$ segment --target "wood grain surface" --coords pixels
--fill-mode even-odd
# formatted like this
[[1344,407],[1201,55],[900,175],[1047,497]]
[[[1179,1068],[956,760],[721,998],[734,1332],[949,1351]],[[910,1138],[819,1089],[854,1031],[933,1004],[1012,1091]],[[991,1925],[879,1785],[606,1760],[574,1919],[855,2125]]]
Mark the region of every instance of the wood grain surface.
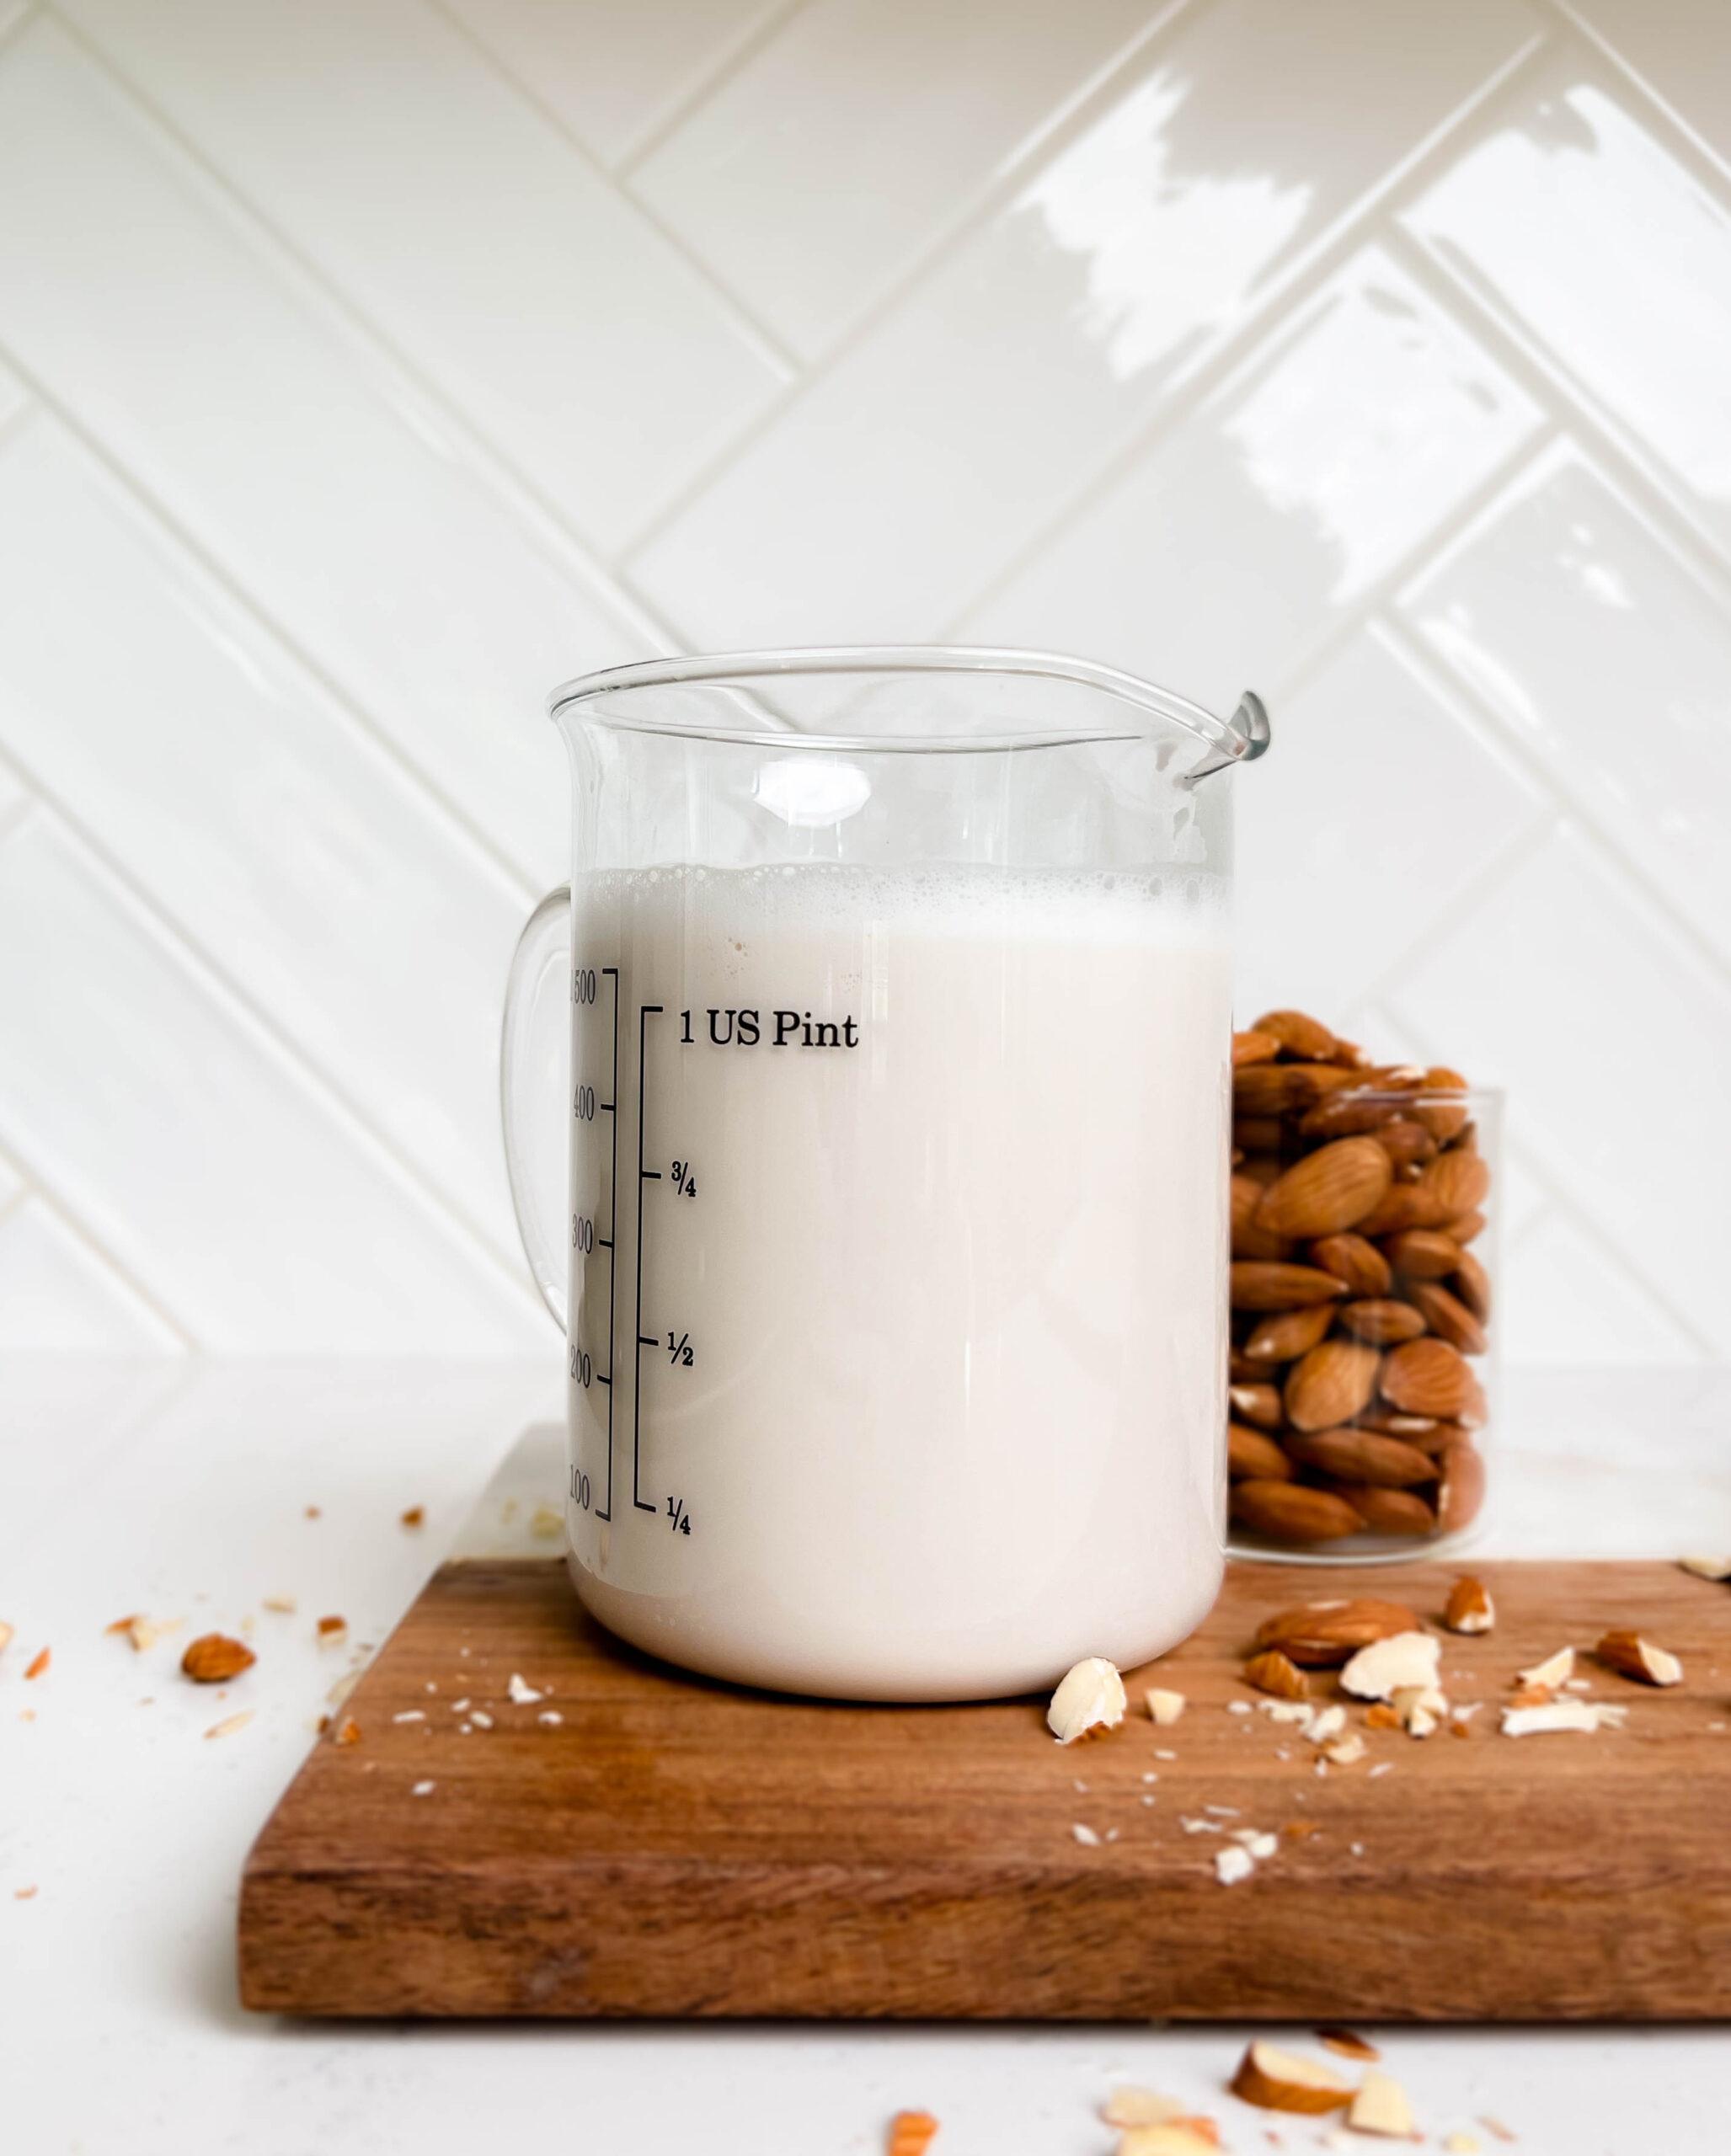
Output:
[[[1190,1705],[1175,1728],[1157,1728],[1141,1710],[1107,1738],[1061,1749],[1044,1731],[1042,1702],[906,1709],[790,1701],[687,1676],[619,1646],[581,1615],[558,1561],[455,1563],[439,1572],[347,1702],[360,1740],[319,1743],[257,1841],[244,1872],[238,1932],[241,1994],[251,2008],[318,2015],[1019,2019],[1704,2020],[1731,2017],[1731,1592],[1662,1564],[1509,1563],[1480,1567],[1499,1602],[1496,1632],[1446,1643],[1442,1668],[1454,1701],[1486,1700],[1465,1740],[1371,1732],[1365,1762],[1318,1775],[1314,1750],[1259,1711],[1237,1714],[1242,1652],[1260,1618],[1295,1601],[1359,1592],[1395,1596],[1434,1620],[1456,1568],[1418,1565],[1385,1573],[1239,1565],[1202,1631],[1142,1678],[1183,1690]],[[1624,1731],[1508,1739],[1496,1727],[1515,1669],[1616,1625],[1638,1627],[1684,1657],[1686,1684],[1659,1693],[1581,1662],[1595,1695],[1629,1706]],[[1216,1881],[1216,1834],[1185,1832],[1183,1817],[1272,1830],[1312,1822],[1238,1886]],[[512,1705],[513,1673],[548,1697]],[[462,1733],[462,1697],[493,1718]]]

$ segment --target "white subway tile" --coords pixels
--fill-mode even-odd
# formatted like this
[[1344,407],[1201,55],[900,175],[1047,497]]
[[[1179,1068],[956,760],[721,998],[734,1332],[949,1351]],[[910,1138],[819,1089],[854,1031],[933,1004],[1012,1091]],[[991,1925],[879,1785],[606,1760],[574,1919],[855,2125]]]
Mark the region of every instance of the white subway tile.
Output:
[[24,1180],[8,1161],[0,1155],[0,1213],[23,1193],[26,1187]]
[[0,834],[3,834],[4,828],[24,808],[30,798],[24,787],[3,762],[0,762]]
[[1076,92],[1142,35],[1157,13],[1143,0],[1073,0],[1066,7],[984,8],[960,0],[810,0],[633,173],[632,186],[795,349],[811,358],[984,184],[999,176]]
[[257,206],[427,371],[476,424],[599,543],[617,543],[776,390],[779,371],[712,291],[649,222],[578,156],[553,125],[477,59],[462,34],[419,0],[300,0],[291,9],[232,6],[228,0],[69,0],[69,10]]
[[1375,631],[1360,635],[1295,696],[1272,707],[1273,744],[1266,758],[1225,782],[1236,788],[1237,1004],[1242,1013],[1299,1006],[1344,1025],[1345,1011],[1408,953],[1417,953],[1432,926],[1514,840],[1546,813],[1543,803],[1480,728],[1423,680]]
[[532,541],[421,402],[394,386],[265,264],[58,28],[37,23],[0,61],[0,337],[74,414],[498,844],[543,882],[555,880],[565,859],[564,760],[541,708],[546,689],[573,672],[642,654],[642,638]]
[[39,1198],[32,1197],[0,1219],[0,1353],[28,1350],[126,1355],[174,1353],[182,1347],[179,1337],[115,1272]]
[[1702,0],[1566,0],[1573,13],[1602,39],[1650,93],[1723,163],[1731,165],[1731,13],[1720,4],[1702,5]]
[[1731,851],[1724,843],[1724,805],[1731,798],[1731,627],[1723,596],[1704,585],[1624,497],[1568,447],[1529,473],[1402,598],[1402,611],[1433,648],[1499,711],[1563,792],[1731,958]]
[[1731,542],[1731,401],[1725,394],[1725,353],[1731,345],[1731,211],[1655,131],[1635,99],[1587,75],[1573,52],[1561,52],[1517,115],[1496,120],[1403,215],[1408,227],[1446,270],[1539,342],[1562,382],[1654,454],[1676,493],[1722,539]]
[[1217,395],[1154,446],[959,626],[966,639],[1077,651],[1113,661],[1229,708],[1246,684],[1269,686],[1532,433],[1541,416],[1529,398],[1377,249],[1354,256]]
[[497,1135],[497,1041],[503,983],[523,908],[498,870],[418,793],[366,734],[130,502],[103,470],[51,420],[35,418],[0,444],[0,580],[11,619],[0,646],[0,744],[371,1120],[410,1154],[430,1182],[507,1250],[516,1245]]
[[446,0],[451,12],[597,157],[611,165],[630,152],[702,86],[779,3],[777,0]]
[[1447,1042],[1464,1070],[1509,1087],[1509,1129],[1641,1278],[1720,1353],[1731,1349],[1721,1219],[1724,1185],[1723,1073],[1731,1028],[1731,990],[1687,951],[1630,891],[1612,882],[1578,837],[1562,830],[1525,859],[1388,992],[1388,1003],[1425,1037]]
[[1221,0],[1158,41],[1146,70],[980,231],[955,248],[637,555],[636,578],[695,640],[713,644],[915,638],[942,624],[1151,413],[1162,394],[1266,304],[1299,264],[1533,35],[1533,17],[1515,0],[1474,0],[1440,13],[1416,0],[1366,8],[1356,0]]
[[1685,1364],[1702,1359],[1699,1344],[1652,1296],[1638,1273],[1619,1264],[1563,1214],[1553,1208],[1545,1211],[1520,1235],[1504,1244],[1499,1270],[1499,1320],[1523,1364]]
[[520,1289],[435,1216],[398,1174],[327,1109],[226,1001],[213,995],[40,813],[0,843],[0,1139],[155,1296],[200,1347],[216,1350],[510,1352],[545,1344],[545,1324],[526,1283]]

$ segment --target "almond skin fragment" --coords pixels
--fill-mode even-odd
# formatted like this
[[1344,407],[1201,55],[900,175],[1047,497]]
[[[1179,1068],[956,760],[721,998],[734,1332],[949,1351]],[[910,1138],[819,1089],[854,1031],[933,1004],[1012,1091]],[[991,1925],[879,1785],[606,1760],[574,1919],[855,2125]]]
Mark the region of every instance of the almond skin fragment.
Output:
[[1679,1658],[1630,1630],[1611,1630],[1602,1636],[1595,1650],[1597,1659],[1619,1674],[1658,1687],[1671,1687],[1682,1682],[1683,1668]]
[[197,1684],[222,1684],[239,1675],[255,1663],[256,1656],[243,1641],[216,1633],[210,1633],[195,1639],[186,1648],[181,1663],[183,1673]]
[[1472,1576],[1462,1576],[1452,1584],[1445,1607],[1443,1621],[1449,1630],[1462,1635],[1478,1635],[1491,1632],[1496,1618],[1492,1598],[1482,1582]]
[[1357,1651],[1376,1641],[1419,1628],[1417,1615],[1405,1606],[1369,1598],[1315,1602],[1285,1610],[1264,1621],[1254,1637],[1257,1647],[1276,1647],[1295,1663],[1309,1668],[1339,1667],[1348,1662]]
[[40,1649],[26,1667],[24,1674],[25,1681],[35,1681],[45,1673],[50,1666],[51,1659],[51,1648],[45,1646]]
[[909,2110],[896,2112],[890,2123],[886,2145],[886,2156],[923,2156],[938,2130],[938,2120],[929,2112]]
[[1353,2095],[1352,2088],[1331,2069],[1257,2039],[1248,2046],[1230,2085],[1232,2093],[1242,2100],[1264,2109],[1317,2116],[1346,2107]]
[[1278,1649],[1269,1648],[1252,1657],[1246,1663],[1243,1673],[1245,1681],[1265,1694],[1291,1700],[1301,1700],[1309,1696],[1309,1683],[1304,1673]]

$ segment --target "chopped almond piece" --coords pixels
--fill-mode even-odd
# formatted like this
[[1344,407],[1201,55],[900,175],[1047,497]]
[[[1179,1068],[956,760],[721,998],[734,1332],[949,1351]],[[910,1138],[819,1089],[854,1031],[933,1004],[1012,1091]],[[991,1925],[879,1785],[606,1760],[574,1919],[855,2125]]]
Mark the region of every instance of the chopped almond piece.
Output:
[[14,1636],[14,1628],[8,1623],[0,1620],[0,1652],[3,1652]]
[[1374,2068],[1366,2073],[1349,2110],[1348,2124],[1354,2132],[1411,2139],[1417,2134],[1410,2104],[1401,2084]]
[[24,1673],[25,1681],[33,1681],[42,1676],[50,1667],[51,1657],[51,1648],[44,1646],[27,1666]]
[[1167,2123],[1183,2115],[1183,2105],[1178,2100],[1138,2085],[1124,2084],[1115,2088],[1102,2108],[1101,2116],[1106,2124],[1121,2129]]
[[1618,1673],[1657,1687],[1671,1687],[1682,1682],[1683,1668],[1679,1658],[1630,1630],[1611,1630],[1602,1636],[1595,1650],[1597,1659]]
[[1221,2143],[1212,2121],[1199,2116],[1179,2116],[1165,2122],[1133,2128],[1120,2136],[1115,2156],[1217,2156]]
[[1712,1582],[1731,1581],[1731,1556],[1685,1556],[1678,1561],[1681,1567],[1696,1576]]
[[413,1529],[420,1528],[425,1523],[425,1508],[418,1504],[403,1510],[400,1516],[400,1524],[406,1529]]
[[296,1613],[297,1604],[295,1598],[280,1595],[273,1595],[263,1598],[263,1606],[266,1610],[277,1614],[292,1614]]
[[316,1634],[319,1644],[323,1646],[339,1646],[345,1637],[348,1630],[346,1619],[339,1614],[331,1614],[320,1617],[317,1621]]
[[1481,2146],[1474,2137],[1463,2132],[1454,2132],[1445,2137],[1442,2146],[1447,2156],[1481,2156]]
[[1481,1581],[1469,1575],[1456,1579],[1450,1592],[1443,1620],[1450,1630],[1467,1636],[1489,1633],[1494,1626],[1494,1607],[1491,1596]]
[[345,1718],[338,1728],[334,1741],[339,1746],[352,1746],[361,1741],[362,1733],[360,1725],[352,1718]]
[[1365,1725],[1368,1729],[1382,1730],[1397,1730],[1402,1726],[1402,1717],[1397,1710],[1385,1702],[1377,1702],[1368,1709],[1365,1716]]
[[938,2120],[927,2111],[910,2110],[897,2112],[891,2121],[886,2146],[887,2156],[923,2156],[938,2130]]
[[1320,1831],[1319,1822],[1306,1819],[1296,1819],[1285,1823],[1280,1832],[1285,1837],[1293,1839],[1307,1838]]
[[1245,1681],[1260,1691],[1289,1701],[1304,1700],[1309,1694],[1309,1684],[1306,1674],[1280,1650],[1269,1648],[1255,1654],[1246,1662],[1243,1673]]
[[1515,1737],[1540,1733],[1593,1733],[1605,1726],[1615,1726],[1617,1710],[1571,1697],[1525,1707],[1509,1706],[1502,1710],[1501,1733]]
[[1316,2031],[1317,2039],[1326,2049],[1360,2062],[1375,2063],[1380,2059],[1381,2054],[1377,2047],[1358,2033],[1344,2027],[1330,2025]]
[[237,1732],[246,1726],[254,1717],[254,1710],[245,1710],[227,1717],[206,1730],[204,1735],[207,1740],[224,1737]]
[[1179,1692],[1156,1688],[1148,1690],[1146,1694],[1146,1704],[1151,1718],[1157,1726],[1168,1726],[1176,1723],[1183,1715],[1186,1704],[1186,1696]]
[[1059,1682],[1047,1709],[1047,1724],[1059,1744],[1066,1746],[1121,1724],[1126,1710],[1126,1698],[1120,1674],[1114,1664],[1103,1657],[1089,1657],[1074,1665]]
[[1389,1700],[1397,1690],[1409,1688],[1435,1688],[1440,1668],[1440,1642],[1434,1635],[1414,1630],[1390,1636],[1358,1650],[1340,1672],[1342,1689],[1354,1696],[1368,1700]]
[[186,1648],[180,1664],[184,1675],[199,1684],[225,1684],[254,1665],[257,1657],[242,1641],[217,1633],[210,1633],[194,1640]]
[[1542,1661],[1517,1673],[1517,1684],[1525,1688],[1546,1688],[1553,1690],[1565,1684],[1573,1674],[1574,1648],[1570,1646],[1561,1648]]
[[1315,2115],[1344,2108],[1354,2095],[1351,2087],[1329,2068],[1282,2050],[1260,2039],[1249,2044],[1230,2085],[1232,2093],[1247,2102],[1265,2109]]

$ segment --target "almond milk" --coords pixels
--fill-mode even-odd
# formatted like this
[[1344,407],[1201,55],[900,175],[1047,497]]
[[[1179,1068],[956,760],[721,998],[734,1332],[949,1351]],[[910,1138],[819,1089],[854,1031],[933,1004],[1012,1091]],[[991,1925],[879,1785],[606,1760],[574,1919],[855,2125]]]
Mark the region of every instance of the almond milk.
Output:
[[968,869],[905,873],[817,865],[733,872],[690,868],[580,877],[574,894],[570,1542],[579,1593],[612,1630],[676,1663],[766,1686],[866,1699],[976,1697],[1044,1687],[1085,1654],[1131,1666],[1175,1643],[1205,1614],[1221,1576],[1229,970],[1223,896],[1211,878]]

